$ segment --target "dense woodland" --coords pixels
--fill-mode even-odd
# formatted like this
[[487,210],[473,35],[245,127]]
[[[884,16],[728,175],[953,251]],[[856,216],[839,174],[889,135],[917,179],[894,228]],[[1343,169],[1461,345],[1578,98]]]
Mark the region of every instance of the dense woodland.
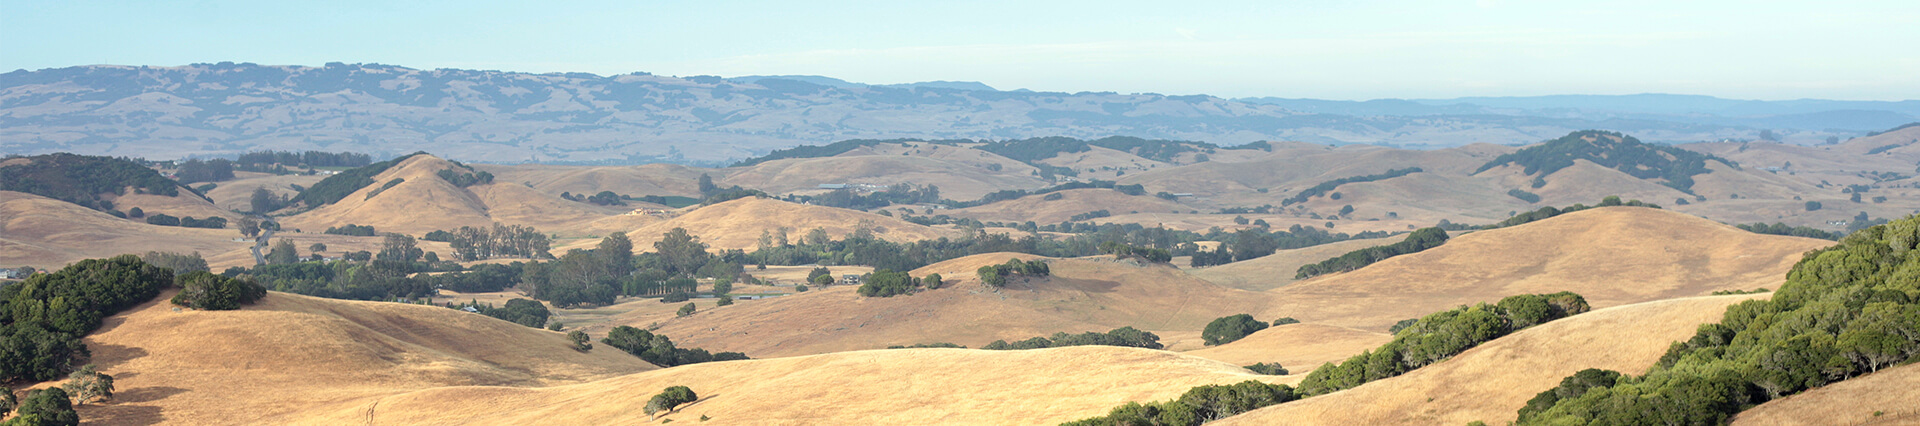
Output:
[[1519,424],[1717,424],[1752,406],[1916,360],[1920,353],[1920,288],[1913,276],[1920,268],[1920,218],[1910,217],[1857,232],[1842,239],[1838,245],[1808,253],[1789,273],[1786,282],[1771,298],[1745,301],[1729,307],[1721,321],[1701,326],[1694,337],[1677,343],[1644,375],[1635,376],[1614,372],[1582,372],[1541,393],[1519,412]]
[[131,254],[112,258],[83,260],[53,273],[37,274],[20,283],[0,287],[0,334],[0,382],[50,380],[64,376],[78,365],[74,362],[89,355],[87,347],[80,339],[100,326],[103,318],[152,299],[164,288],[174,284],[173,271],[145,263]]
[[57,153],[45,155],[25,157],[30,163],[0,167],[0,190],[30,193],[103,211],[115,211],[115,205],[100,197],[100,193],[125,195],[128,187],[132,187],[136,193],[178,196],[180,185],[143,164],[124,158]]

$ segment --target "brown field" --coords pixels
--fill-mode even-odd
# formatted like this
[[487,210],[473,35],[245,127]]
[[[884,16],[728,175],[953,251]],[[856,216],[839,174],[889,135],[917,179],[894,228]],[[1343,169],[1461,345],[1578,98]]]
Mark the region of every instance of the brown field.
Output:
[[237,250],[243,251],[252,245],[251,241],[241,242],[232,241],[242,236],[235,230],[191,228],[151,225],[144,222],[118,218],[71,203],[19,192],[0,191],[0,267],[32,266],[44,270],[55,270],[77,260],[151,251],[198,252],[209,257]]
[[1737,295],[1655,301],[1593,311],[1523,330],[1481,345],[1444,361],[1399,376],[1368,383],[1348,390],[1274,406],[1232,417],[1218,424],[1463,424],[1474,421],[1501,424],[1514,421],[1518,409],[1537,393],[1555,387],[1561,379],[1585,368],[1602,368],[1638,375],[1665,353],[1670,343],[1692,336],[1699,324],[1717,320],[1728,305],[1759,296]]
[[[1228,344],[1183,352],[1188,355],[1217,360],[1243,366],[1258,363],[1278,363],[1300,378],[1323,363],[1337,362],[1392,341],[1392,336],[1384,333],[1316,324],[1300,323],[1271,327]],[[1268,322],[1274,318],[1256,318]]]
[[[485,227],[497,223],[533,226],[545,232],[567,231],[593,221],[625,211],[562,200],[553,195],[542,194],[520,184],[501,181],[497,176],[494,184],[459,188],[434,175],[439,171],[458,167],[437,157],[423,155],[411,158],[376,176],[374,183],[351,194],[338,202],[279,220],[285,228],[297,228],[311,232],[345,224],[370,225],[382,232],[398,232],[419,236],[435,230],[448,230],[466,226]],[[405,181],[384,191],[379,190],[385,183],[397,178]],[[369,194],[377,191],[378,195],[368,198]]]
[[[1061,332],[1104,332],[1124,325],[1158,333],[1169,347],[1198,346],[1198,332],[1209,321],[1220,316],[1257,311],[1269,303],[1265,294],[1223,287],[1191,278],[1167,266],[1135,266],[1099,258],[1050,260],[1054,276],[1044,279],[1014,279],[1007,287],[996,290],[979,282],[972,272],[981,265],[1001,263],[1010,258],[1036,258],[1025,254],[998,253],[972,256],[931,265],[912,272],[916,276],[939,272],[952,285],[903,297],[871,298],[858,296],[852,286],[835,286],[773,299],[753,301],[663,322],[660,330],[682,345],[717,351],[740,351],[756,357],[789,356],[940,342],[979,347],[995,340],[1015,340]],[[648,322],[636,321],[626,325],[645,326]]]
[[1463,234],[1434,249],[1388,259],[1356,271],[1322,276],[1270,290],[1279,302],[1265,312],[1267,317],[1290,316],[1308,322],[1383,331],[1394,322],[1471,303],[1494,302],[1509,295],[1569,291],[1581,294],[1596,308],[1672,298],[1704,295],[1717,290],[1775,288],[1805,251],[1832,245],[1832,241],[1755,234],[1688,215],[1662,210],[1628,207],[1590,209],[1520,226]]
[[299,193],[290,186],[296,184],[306,188],[324,179],[328,175],[276,175],[252,172],[235,172],[236,179],[216,183],[216,188],[206,194],[218,207],[225,209],[239,211],[251,211],[251,198],[253,191],[260,188],[266,188],[275,194],[291,198]]
[[[823,228],[837,240],[852,233],[864,222],[871,222],[876,235],[891,241],[912,241],[959,236],[949,231],[928,227],[884,216],[852,210],[799,204],[770,199],[744,198],[712,205],[694,208],[669,219],[644,225],[627,232],[637,250],[650,250],[653,243],[673,228],[684,228],[714,250],[735,249],[754,250],[763,232],[776,232],[783,227],[787,228],[790,241],[797,241],[814,228]],[[597,244],[597,240],[584,240],[567,247],[557,247],[555,251],[578,247],[582,248]]]
[[1891,425],[1920,423],[1920,407],[1913,402],[1920,399],[1920,388],[1914,385],[1920,382],[1920,364],[1909,364],[1813,389],[1803,393],[1762,404],[1737,415],[1732,423],[1736,425],[1821,425],[1834,424],[1857,425]]
[[[497,423],[633,424],[670,419],[679,424],[711,419],[701,424],[1051,424],[1099,415],[1124,402],[1169,399],[1194,386],[1270,379],[1227,364],[1163,351],[1109,347],[1070,347],[1021,351],[994,351],[947,349],[872,350],[772,359],[695,364],[577,385],[542,388],[492,387],[451,387],[410,392],[341,408],[304,421],[315,423],[440,424]],[[689,386],[702,399],[654,420],[642,411],[648,397],[672,385]]]
[[262,301],[238,311],[179,310],[167,302],[168,294],[107,319],[101,329],[85,338],[96,364],[115,377],[116,393],[113,404],[81,406],[81,417],[100,424],[274,424],[312,419],[316,413],[330,413],[400,392],[446,386],[548,386],[581,383],[658,368],[620,351],[599,350],[583,353],[572,350],[561,334],[517,325],[483,316],[438,307],[376,302],[342,301],[272,292]]
[[1055,192],[1062,195],[1061,199],[1048,201],[1044,195],[1030,195],[1016,199],[963,209],[939,211],[935,213],[976,219],[986,222],[1010,222],[1017,223],[1032,221],[1042,225],[1059,223],[1068,220],[1074,215],[1100,210],[1105,210],[1117,215],[1135,211],[1163,213],[1177,210],[1183,212],[1189,211],[1188,207],[1149,195],[1141,196],[1131,196],[1109,189],[1078,189]]

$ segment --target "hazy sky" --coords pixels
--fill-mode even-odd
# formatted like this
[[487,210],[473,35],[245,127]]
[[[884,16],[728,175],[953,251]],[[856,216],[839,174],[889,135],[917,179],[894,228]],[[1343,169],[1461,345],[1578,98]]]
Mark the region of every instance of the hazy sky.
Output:
[[421,68],[469,68],[537,72],[574,71],[605,75],[641,71],[667,75],[816,74],[869,83],[972,79],[1003,89],[1138,92],[1349,99],[1573,94],[1685,93],[1749,99],[1819,98],[1877,100],[1920,99],[1920,1],[1507,1],[1503,0],[1427,1],[882,1],[792,2],[694,1],[180,1],[0,0],[0,71],[93,64],[168,65],[221,61],[313,65],[329,62],[373,62]]

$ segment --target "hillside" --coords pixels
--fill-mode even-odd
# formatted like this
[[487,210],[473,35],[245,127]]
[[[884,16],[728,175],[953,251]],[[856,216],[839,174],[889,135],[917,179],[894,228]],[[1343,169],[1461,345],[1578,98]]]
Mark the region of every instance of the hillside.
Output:
[[[500,181],[461,188],[436,175],[442,170],[459,169],[455,164],[431,155],[415,155],[400,162],[373,177],[373,183],[354,191],[338,201],[303,213],[279,219],[283,227],[314,231],[348,224],[372,226],[383,232],[400,232],[418,236],[434,230],[448,230],[466,226],[484,227],[497,223],[534,226],[544,232],[558,232],[615,214],[625,210],[603,208],[562,200],[555,195],[541,194],[520,184]],[[391,187],[385,185],[396,180],[400,182]]]
[[1271,327],[1254,333],[1239,340],[1222,345],[1184,352],[1183,354],[1244,366],[1256,363],[1278,363],[1300,377],[1324,363],[1342,361],[1354,355],[1380,346],[1392,340],[1392,335],[1364,330],[1307,323],[1299,323]]
[[1536,326],[1490,341],[1439,363],[1346,390],[1257,410],[1229,418],[1216,424],[1464,424],[1475,420],[1500,425],[1515,420],[1517,410],[1537,393],[1555,387],[1561,379],[1583,369],[1596,368],[1630,372],[1643,371],[1665,353],[1670,343],[1691,337],[1699,324],[1719,320],[1726,306],[1757,296],[1737,295],[1655,301],[1601,309]]
[[1270,255],[1216,266],[1185,269],[1188,274],[1197,278],[1225,286],[1254,291],[1265,291],[1294,282],[1295,274],[1301,266],[1319,262],[1342,255],[1355,250],[1398,242],[1398,238],[1379,238],[1342,241],[1297,249],[1277,251]]
[[1071,347],[1020,351],[937,349],[874,350],[772,359],[695,364],[577,385],[546,388],[458,387],[423,390],[365,402],[311,419],[319,423],[436,424],[499,423],[635,424],[650,421],[642,410],[649,396],[669,386],[690,386],[702,399],[661,418],[680,423],[696,423],[705,415],[715,424],[1053,424],[1099,414],[1124,401],[1173,398],[1193,386],[1268,379],[1227,364],[1162,351],[1109,347]]
[[1169,348],[1184,344],[1198,347],[1198,334],[1208,321],[1221,316],[1258,311],[1269,304],[1267,295],[1218,286],[1188,277],[1168,266],[1136,266],[1100,258],[1049,260],[1053,277],[1027,280],[1016,279],[998,291],[981,283],[972,273],[982,265],[1002,263],[1011,258],[1033,259],[1030,254],[990,253],[950,260],[911,271],[915,277],[938,272],[953,285],[906,296],[871,298],[858,296],[852,286],[834,286],[792,295],[712,310],[665,322],[658,331],[671,336],[677,344],[717,351],[739,351],[755,357],[789,356],[927,343],[953,343],[976,348],[996,340],[1017,340],[1063,332],[1105,332],[1125,325],[1157,333]]
[[165,301],[172,294],[164,292],[158,299],[107,319],[101,330],[84,339],[93,352],[93,362],[115,377],[116,394],[113,405],[81,407],[81,417],[104,424],[167,423],[192,424],[281,423],[310,420],[315,413],[336,411],[399,392],[446,386],[549,386],[579,383],[657,369],[633,356],[615,351],[574,352],[561,334],[534,329],[475,314],[438,307],[378,302],[344,301],[275,293],[239,311],[179,310]]
[[[1149,195],[1139,196],[1130,196],[1111,189],[1075,189],[1054,192],[1044,195],[1029,195],[1017,199],[997,202],[968,208],[935,212],[956,217],[970,218],[988,222],[1006,222],[1017,223],[1032,221],[1041,224],[1057,224],[1070,219],[1074,216],[1100,210],[1116,215],[1137,212],[1167,213],[1174,211],[1190,211],[1190,207]],[[1059,199],[1048,200],[1054,194],[1059,194]]]
[[1481,166],[1477,172],[1509,165],[1522,167],[1525,175],[1543,178],[1575,164],[1575,160],[1584,160],[1640,178],[1654,181],[1681,191],[1691,191],[1694,176],[1707,173],[1706,162],[1713,161],[1727,163],[1722,159],[1710,158],[1703,154],[1672,147],[1645,144],[1633,137],[1616,132],[1596,131],[1580,131],[1508,154],[1503,155]]
[[1912,402],[1920,398],[1920,389],[1913,385],[1920,382],[1920,364],[1909,364],[1854,378],[1809,390],[1803,393],[1768,402],[1742,412],[1733,419],[1733,425],[1812,425],[1837,423],[1875,425],[1912,424],[1920,421],[1920,410]]
[[1279,301],[1264,316],[1291,316],[1306,322],[1383,331],[1394,322],[1470,303],[1491,302],[1513,294],[1571,291],[1583,295],[1595,308],[1706,294],[1716,290],[1776,288],[1805,251],[1830,245],[1831,241],[1755,234],[1703,219],[1671,211],[1631,207],[1612,207],[1586,210],[1518,226],[1463,234],[1438,247],[1417,253],[1394,257],[1355,271],[1318,277],[1268,291]]
[[19,192],[0,191],[0,267],[32,266],[44,270],[53,270],[75,261],[88,258],[102,258],[129,253],[139,254],[148,251],[200,252],[207,256],[234,251],[245,251],[252,243],[232,241],[242,236],[234,229],[210,229],[152,225],[142,222],[118,218],[71,203]]
[[1036,189],[1049,185],[1049,181],[1040,179],[1034,167],[1005,157],[970,147],[922,142],[904,142],[863,145],[830,157],[778,159],[748,166],[723,169],[724,179],[718,173],[714,177],[725,185],[739,185],[778,194],[791,192],[817,193],[819,184],[868,184],[886,186],[902,183],[939,186],[942,197],[957,200],[973,200],[991,192],[1007,189]]
[[[788,228],[789,238],[801,238],[814,228],[823,228],[837,240],[851,234],[865,223],[870,223],[876,236],[892,241],[913,241],[956,236],[947,231],[911,223],[880,215],[845,209],[791,203],[777,200],[749,197],[712,205],[696,207],[663,221],[649,223],[627,232],[637,250],[650,250],[653,243],[673,228],[683,228],[709,246],[711,250],[736,249],[752,250],[756,248],[762,232],[776,232],[783,227]],[[590,245],[598,241],[586,241],[579,244]]]

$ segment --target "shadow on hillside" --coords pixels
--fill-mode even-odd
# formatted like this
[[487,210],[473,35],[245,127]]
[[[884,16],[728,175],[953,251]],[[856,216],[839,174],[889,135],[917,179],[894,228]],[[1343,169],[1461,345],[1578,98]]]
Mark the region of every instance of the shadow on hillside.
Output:
[[94,343],[87,346],[91,355],[90,362],[103,369],[110,369],[128,361],[146,356],[150,353],[145,348]]
[[[116,403],[112,405],[99,406],[90,404],[77,407],[83,424],[114,425],[150,425],[164,422],[165,418],[160,407],[127,405],[121,403],[126,401],[121,399],[119,394],[116,394]],[[184,390],[173,388],[162,389],[176,389],[175,393],[184,392]]]

